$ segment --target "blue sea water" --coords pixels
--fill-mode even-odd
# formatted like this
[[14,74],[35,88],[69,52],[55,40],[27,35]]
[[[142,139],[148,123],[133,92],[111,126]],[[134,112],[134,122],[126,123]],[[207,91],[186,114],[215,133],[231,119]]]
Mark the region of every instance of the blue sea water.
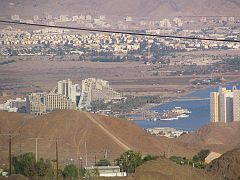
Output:
[[[190,131],[194,131],[198,129],[204,125],[209,123],[210,121],[210,100],[205,98],[209,98],[210,94],[210,92],[217,92],[219,87],[210,87],[210,88],[199,90],[189,94],[184,97],[193,97],[204,98],[201,100],[195,100],[179,101],[175,100],[170,102],[165,103],[159,106],[152,108],[152,110],[159,112],[161,112],[165,110],[169,110],[175,107],[180,107],[185,108],[191,111],[192,113],[186,118],[182,118],[177,120],[167,121],[134,121],[136,124],[142,128],[164,127],[171,127],[180,130]],[[223,86],[229,89],[231,89],[233,85],[240,84],[238,83],[230,83],[225,86]],[[238,88],[239,90],[239,85]]]

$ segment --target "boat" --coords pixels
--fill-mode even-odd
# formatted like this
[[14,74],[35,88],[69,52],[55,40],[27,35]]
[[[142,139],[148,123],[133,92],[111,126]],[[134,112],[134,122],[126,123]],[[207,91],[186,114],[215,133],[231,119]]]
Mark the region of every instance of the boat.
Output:
[[176,117],[181,118],[186,118],[190,116],[186,114],[182,114]]
[[175,107],[171,110],[169,111],[179,114],[191,114],[192,112],[187,109],[185,109],[181,107]]
[[165,121],[178,120],[177,116],[176,118],[163,118],[159,120]]

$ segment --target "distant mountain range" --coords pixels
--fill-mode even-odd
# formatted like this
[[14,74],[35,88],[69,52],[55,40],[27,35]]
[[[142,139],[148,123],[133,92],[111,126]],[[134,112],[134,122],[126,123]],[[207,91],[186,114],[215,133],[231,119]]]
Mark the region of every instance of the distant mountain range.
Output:
[[56,0],[52,1],[46,0],[0,0],[0,17],[8,16],[12,14],[18,14],[24,16],[41,15],[47,13],[54,15],[66,14],[70,15],[79,14],[87,14],[98,15],[102,14],[111,17],[124,17],[128,16],[139,17],[156,17],[179,16],[240,16],[240,4],[239,0]]

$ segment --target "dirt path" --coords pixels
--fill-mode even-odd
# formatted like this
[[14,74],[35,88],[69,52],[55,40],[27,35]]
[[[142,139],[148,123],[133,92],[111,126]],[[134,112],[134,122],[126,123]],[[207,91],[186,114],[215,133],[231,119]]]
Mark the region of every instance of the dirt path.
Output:
[[131,148],[120,140],[110,132],[104,127],[95,119],[92,117],[90,113],[88,113],[84,112],[87,117],[94,123],[102,129],[105,133],[111,137],[114,141],[115,142],[119,145],[124,149],[126,150],[130,150]]
[[[79,130],[77,129],[75,134],[74,137],[74,141],[75,145],[77,148],[77,158],[79,158],[81,146],[81,143],[83,146],[83,140],[87,138],[87,134],[89,133],[89,122],[86,123],[86,128],[82,129],[80,132],[81,136],[79,140],[78,141],[76,140],[77,134]],[[76,118],[78,122],[79,120],[79,113],[76,113],[77,117]]]

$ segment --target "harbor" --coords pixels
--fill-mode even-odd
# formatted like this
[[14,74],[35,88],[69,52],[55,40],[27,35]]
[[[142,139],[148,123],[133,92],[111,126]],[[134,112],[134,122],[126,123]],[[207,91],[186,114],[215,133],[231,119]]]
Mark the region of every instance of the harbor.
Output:
[[155,111],[151,110],[143,112],[142,114],[142,118],[143,120],[154,121],[166,121],[177,120],[181,118],[188,118],[191,113],[191,111],[187,109],[180,107],[174,107],[174,108],[169,110],[165,110],[162,112]]

